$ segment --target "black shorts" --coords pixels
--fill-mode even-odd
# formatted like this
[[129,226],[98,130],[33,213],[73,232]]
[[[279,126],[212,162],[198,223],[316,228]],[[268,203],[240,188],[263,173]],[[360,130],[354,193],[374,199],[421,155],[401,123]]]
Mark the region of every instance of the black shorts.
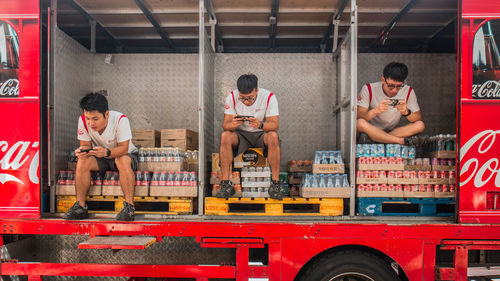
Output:
[[250,132],[239,130],[234,131],[237,135],[239,140],[237,148],[233,148],[233,158],[240,154],[244,152],[250,148],[265,148],[263,153],[266,158],[267,156],[267,147],[265,146],[264,139],[265,131],[255,132]]
[[[117,166],[116,168],[115,158],[96,158],[99,170],[99,173],[103,174],[107,171],[118,171]],[[133,171],[136,171],[138,167],[138,153],[129,153],[125,155],[129,157],[130,157],[132,161],[131,162],[131,166]]]

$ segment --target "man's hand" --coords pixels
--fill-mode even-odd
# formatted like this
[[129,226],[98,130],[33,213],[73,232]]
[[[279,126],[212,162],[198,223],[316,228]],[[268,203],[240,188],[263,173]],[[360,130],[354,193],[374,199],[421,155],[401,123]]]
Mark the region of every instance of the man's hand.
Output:
[[402,100],[401,99],[396,107],[402,116],[403,115],[407,115],[408,113],[406,101]]
[[78,159],[83,158],[87,158],[89,154],[88,152],[82,152],[82,150],[91,149],[91,147],[85,146],[81,146],[75,150],[75,155]]
[[253,127],[254,128],[258,128],[260,126],[261,122],[259,119],[255,118],[248,118],[247,121],[249,122],[249,126]]
[[387,99],[383,101],[375,108],[375,114],[377,115],[388,111],[389,107],[389,104],[392,102],[388,99]]
[[98,158],[102,158],[107,156],[107,149],[103,147],[97,146],[99,147],[95,147],[87,154],[94,156]]
[[233,118],[232,123],[231,121],[231,126],[235,129],[241,125],[243,124],[244,120],[242,119]]

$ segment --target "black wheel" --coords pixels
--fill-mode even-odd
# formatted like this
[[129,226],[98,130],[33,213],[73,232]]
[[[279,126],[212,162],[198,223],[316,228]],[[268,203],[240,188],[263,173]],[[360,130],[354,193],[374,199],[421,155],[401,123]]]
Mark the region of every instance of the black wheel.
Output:
[[394,270],[383,260],[371,254],[359,251],[344,251],[340,252],[334,253],[320,259],[307,269],[302,276],[301,281],[401,281]]

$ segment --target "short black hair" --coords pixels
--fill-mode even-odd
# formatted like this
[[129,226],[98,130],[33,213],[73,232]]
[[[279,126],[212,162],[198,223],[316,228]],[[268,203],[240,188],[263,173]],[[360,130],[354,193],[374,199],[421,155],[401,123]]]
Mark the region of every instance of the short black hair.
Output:
[[106,97],[99,93],[89,93],[83,97],[80,101],[80,107],[85,111],[89,112],[93,111],[97,111],[105,115],[106,111],[110,110],[109,109],[108,106],[108,102],[106,98]]
[[237,87],[239,92],[243,94],[247,94],[258,88],[258,79],[256,75],[249,73],[250,74],[245,74],[240,76],[237,81]]
[[400,82],[404,82],[408,75],[408,70],[407,66],[403,63],[396,62],[392,62],[385,66],[385,67],[383,71],[383,75],[385,79],[391,79]]

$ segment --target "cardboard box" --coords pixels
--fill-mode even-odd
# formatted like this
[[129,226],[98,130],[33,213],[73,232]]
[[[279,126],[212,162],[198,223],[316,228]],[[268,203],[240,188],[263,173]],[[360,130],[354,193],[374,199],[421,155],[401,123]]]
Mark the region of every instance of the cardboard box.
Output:
[[405,165],[404,170],[415,171],[430,171],[432,169],[431,165]]
[[383,170],[387,171],[394,170],[405,170],[405,165],[403,164],[358,164],[357,167],[358,170]]
[[[218,177],[216,178],[212,178],[211,176],[210,180],[210,184],[217,185],[219,185],[222,179]],[[240,177],[235,178],[231,177],[230,180],[233,184],[233,185],[237,185],[241,184],[241,180]]]
[[405,197],[403,191],[362,191],[358,190],[357,192],[357,196],[360,197]]
[[432,170],[435,171],[454,171],[456,170],[456,166],[452,165],[454,166],[442,165],[432,165]]
[[456,157],[456,151],[434,151],[429,154],[429,158],[433,158],[448,159],[455,159]]
[[160,143],[160,132],[156,130],[150,129],[136,129],[132,130],[132,141],[134,145],[144,147],[158,147]]
[[[56,195],[70,195],[75,196],[76,192],[75,185],[56,185]],[[96,195],[98,196],[101,195],[102,191],[102,187],[100,185],[98,186],[90,186],[89,190],[87,196]]]
[[423,192],[417,191],[404,191],[404,197],[424,198],[434,198],[435,196],[435,192],[433,191],[428,192],[428,191]]
[[[105,196],[124,196],[121,186],[117,186],[103,185],[102,188],[102,195]],[[148,186],[135,186],[135,189],[134,196],[139,196],[141,197],[148,196],[149,190]]]
[[260,167],[264,167],[268,166],[267,159],[263,154],[264,149],[262,148],[249,148],[248,150],[238,155],[234,158],[233,164],[234,168],[242,168],[248,166]]
[[324,188],[314,187],[310,187],[302,188],[303,187],[299,188],[299,194],[301,197],[308,198],[349,198],[350,196],[351,188],[349,187],[328,187]]
[[388,181],[387,177],[382,177],[380,178],[356,178],[356,184],[387,184],[388,182]]
[[313,173],[316,174],[343,174],[345,170],[344,169],[344,164],[313,164]]
[[295,165],[293,166],[289,166],[287,171],[293,173],[291,172],[307,173],[311,173],[312,171],[312,165],[305,165],[299,166]]
[[149,172],[158,171],[185,171],[187,166],[188,165],[184,162],[140,162],[138,166],[138,171],[151,171]]
[[184,197],[197,197],[198,193],[198,187],[196,186],[150,186],[150,196],[163,196]]
[[427,184],[436,185],[449,184],[449,179],[447,178],[418,178],[418,184],[422,184],[427,185]]
[[297,176],[289,175],[288,182],[289,184],[293,185],[297,184],[301,184],[302,180],[302,176]]
[[417,178],[396,178],[388,177],[388,184],[399,184],[403,185],[418,184],[419,179]]
[[455,198],[456,194],[455,192],[435,192],[435,197],[438,198]]
[[198,133],[187,129],[161,129],[161,146],[164,147],[170,146],[171,147],[177,147],[186,150],[194,150],[198,149]]

